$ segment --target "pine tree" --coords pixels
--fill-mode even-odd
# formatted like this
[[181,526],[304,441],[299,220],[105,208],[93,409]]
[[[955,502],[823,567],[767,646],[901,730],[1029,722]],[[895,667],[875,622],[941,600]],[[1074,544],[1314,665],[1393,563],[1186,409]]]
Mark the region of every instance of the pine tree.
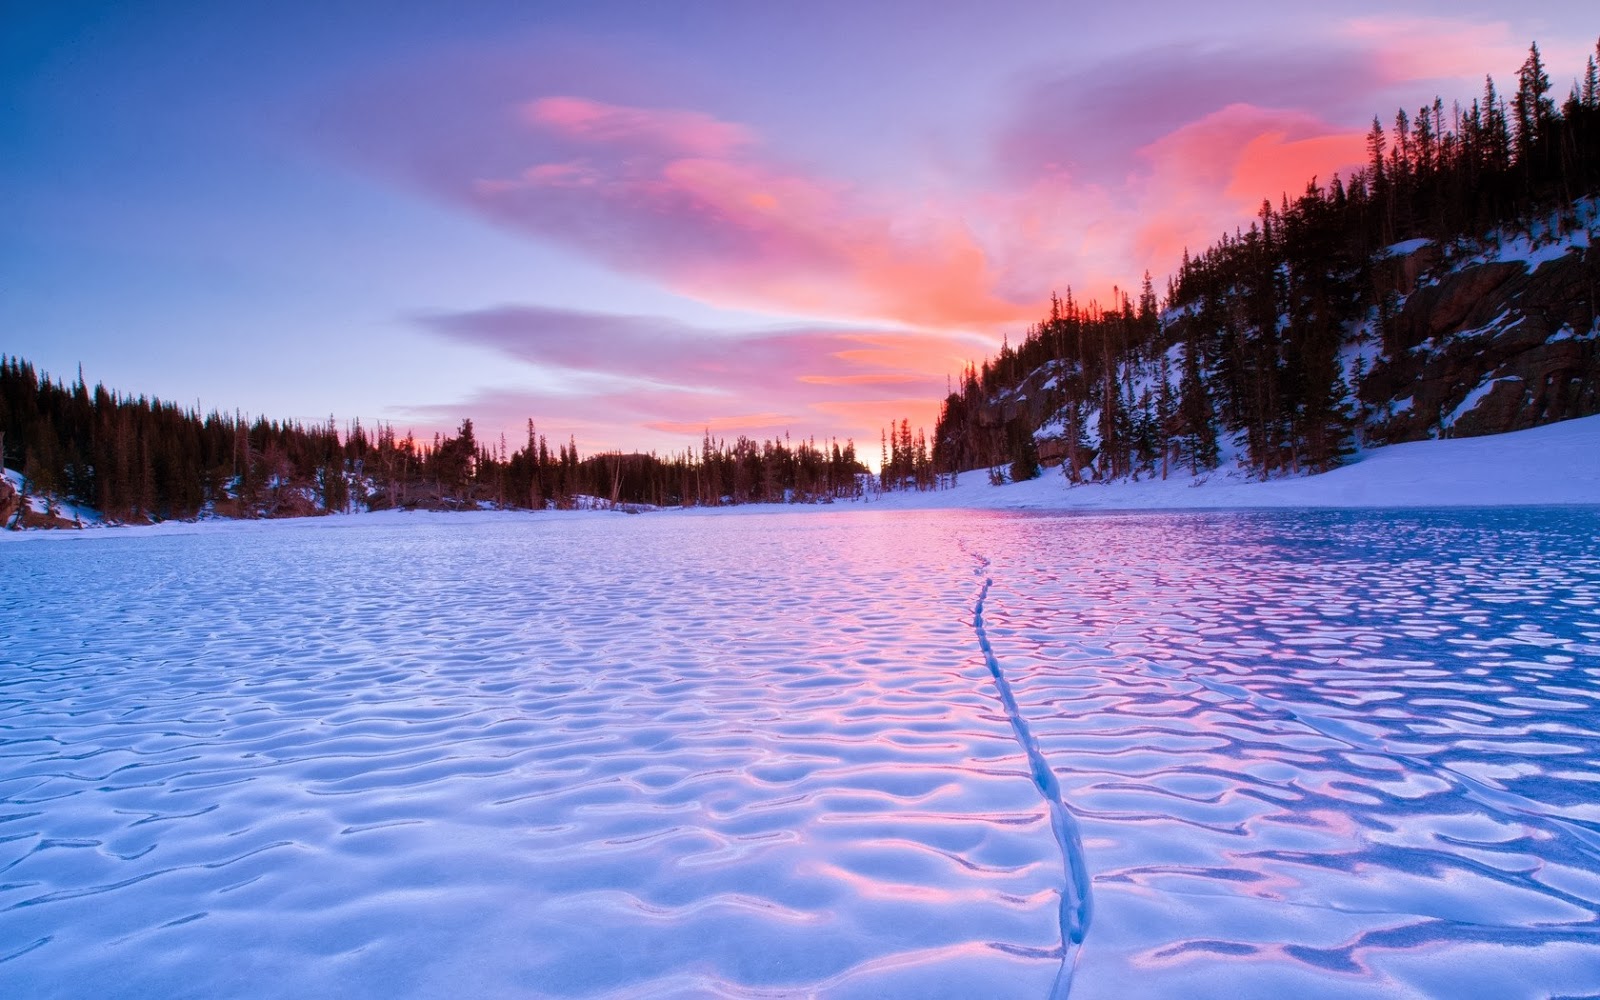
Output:
[[1182,376],[1180,381],[1178,411],[1179,431],[1178,436],[1192,473],[1196,475],[1215,466],[1218,456],[1218,444],[1210,394],[1202,374],[1199,346],[1194,338],[1185,344]]
[[1532,44],[1527,59],[1519,70],[1517,91],[1512,103],[1516,129],[1515,141],[1519,160],[1531,156],[1538,139],[1548,128],[1555,113],[1554,102],[1547,96],[1551,89],[1551,81],[1544,68],[1537,44]]

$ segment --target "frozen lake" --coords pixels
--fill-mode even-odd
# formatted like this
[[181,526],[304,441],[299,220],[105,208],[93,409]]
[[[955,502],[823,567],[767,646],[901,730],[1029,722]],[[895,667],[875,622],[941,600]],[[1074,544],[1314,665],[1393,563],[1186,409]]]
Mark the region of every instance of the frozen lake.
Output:
[[946,512],[360,518],[19,542],[0,549],[0,997],[612,996],[1045,997],[1070,987],[1072,997],[1534,997],[1600,994],[1600,509],[1049,515]]

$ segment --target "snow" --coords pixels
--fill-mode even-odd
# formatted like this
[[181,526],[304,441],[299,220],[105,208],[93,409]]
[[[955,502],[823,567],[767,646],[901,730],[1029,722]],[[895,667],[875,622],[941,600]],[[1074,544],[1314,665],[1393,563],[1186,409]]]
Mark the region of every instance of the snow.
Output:
[[[312,530],[335,529],[346,522],[466,525],[543,518],[615,517],[626,512],[654,517],[713,516],[779,512],[820,515],[861,507],[877,511],[914,509],[1163,510],[1280,508],[1392,508],[1600,504],[1600,415],[1507,434],[1415,442],[1363,450],[1346,465],[1323,474],[1257,481],[1238,468],[1238,447],[1222,440],[1223,467],[1194,476],[1182,469],[1169,470],[1169,478],[1070,485],[1057,468],[1046,469],[1039,479],[993,487],[983,469],[961,473],[954,488],[923,492],[893,492],[825,505],[795,504],[658,510],[647,505],[624,505],[613,511],[605,501],[583,497],[580,510],[559,512],[378,512],[305,519]],[[112,534],[180,534],[282,530],[287,521],[213,521],[110,528]],[[0,544],[80,538],[98,531],[0,532]],[[1451,418],[1467,413],[1493,385],[1478,386]],[[1097,439],[1098,410],[1085,414],[1086,436]],[[105,528],[85,518],[87,528]],[[1396,412],[1410,408],[1408,398]]]
[[[981,472],[961,474],[955,489],[919,494],[888,494],[876,503],[881,508],[939,508],[1095,510],[1216,509],[1304,507],[1379,508],[1600,504],[1600,415],[1508,434],[1408,443],[1366,450],[1350,464],[1320,475],[1252,482],[1235,468],[1194,476],[1182,472],[1160,479],[1072,486],[1055,470],[1047,470],[1041,479],[998,487],[990,486]],[[1480,396],[1488,391],[1488,384],[1474,391]]]
[[1586,198],[1575,202],[1572,209],[1575,225],[1569,228],[1560,224],[1560,220],[1553,215],[1522,231],[1499,231],[1488,236],[1488,246],[1463,263],[1468,264],[1492,262],[1521,262],[1531,273],[1547,262],[1560,259],[1570,253],[1579,252],[1590,246],[1600,225],[1600,199]]
[[1492,258],[1504,262],[1521,262],[1532,272],[1545,263],[1559,259],[1587,244],[1585,240],[1560,241],[1545,243],[1536,243],[1525,236],[1520,236],[1503,245]]
[[1380,251],[1378,256],[1391,257],[1401,257],[1408,256],[1425,247],[1432,245],[1434,240],[1426,238],[1414,238],[1391,245]]
[[1097,407],[1090,407],[1083,413],[1081,426],[1083,441],[1090,450],[1098,450],[1101,442],[1100,425],[1103,411]]
[[1570,324],[1565,325],[1547,338],[1545,344],[1552,344],[1568,340],[1585,340],[1600,339],[1600,318],[1597,318],[1593,328],[1581,334],[1576,333]]
[[1510,323],[1506,323],[1512,312],[1508,308],[1481,326],[1457,331],[1447,334],[1441,339],[1429,337],[1410,349],[1411,353],[1424,355],[1437,354],[1459,341],[1498,335],[1511,331],[1526,321],[1527,316],[1519,316]]
[[1064,417],[1060,412],[1033,432],[1034,439],[1040,442],[1064,437],[1067,432],[1067,428]]
[[1464,416],[1472,412],[1486,396],[1490,394],[1498,384],[1505,382],[1523,382],[1521,376],[1505,376],[1499,378],[1489,377],[1473,388],[1451,412],[1441,419],[1439,426],[1441,430],[1449,430]]
[[1384,354],[1381,337],[1376,334],[1376,309],[1371,316],[1364,320],[1353,324],[1339,352],[1340,371],[1348,390],[1345,399],[1353,408],[1359,404],[1356,395],[1361,377],[1365,378],[1384,358]]
[[1,595],[0,984],[13,997],[1043,997],[1283,996],[1324,997],[1592,995],[1600,990],[1592,917],[1600,901],[1593,801],[1600,730],[1600,510],[1190,512],[1134,514],[895,511],[873,504],[782,512],[398,514],[53,534],[76,542],[9,546]]
[[[57,517],[70,522],[75,522],[90,527],[97,527],[103,525],[103,520],[96,510],[57,499],[54,503],[54,512]],[[28,508],[31,512],[42,515],[50,512],[52,502],[47,498],[24,490],[25,478],[20,472],[8,469],[3,469],[4,477],[18,493],[27,495]]]
[[1196,301],[1191,301],[1163,311],[1159,315],[1159,321],[1163,326],[1167,326],[1185,317],[1198,314],[1200,307],[1200,303]]

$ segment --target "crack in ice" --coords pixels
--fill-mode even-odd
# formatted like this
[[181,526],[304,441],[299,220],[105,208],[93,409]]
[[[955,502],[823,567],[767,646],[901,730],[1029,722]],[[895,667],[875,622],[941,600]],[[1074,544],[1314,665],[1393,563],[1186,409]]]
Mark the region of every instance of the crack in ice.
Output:
[[973,628],[1016,739],[1028,762],[1033,783],[1048,807],[1053,832],[1062,856],[1064,878],[1059,913],[1062,947],[1061,964],[1050,993],[1051,1000],[1063,1000],[1069,995],[1080,949],[1088,930],[1092,913],[1090,883],[1077,822],[1063,800],[1059,782],[1016,702],[1015,695],[990,642],[984,619],[984,608],[993,580],[988,574],[990,560],[981,556],[973,556],[979,564],[974,574],[984,578],[974,605]]

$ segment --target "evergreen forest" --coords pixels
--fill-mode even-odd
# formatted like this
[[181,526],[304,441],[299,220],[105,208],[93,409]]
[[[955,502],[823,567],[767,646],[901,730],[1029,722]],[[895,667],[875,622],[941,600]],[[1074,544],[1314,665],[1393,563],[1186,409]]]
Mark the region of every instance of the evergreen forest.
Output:
[[[1397,368],[1412,345],[1400,342],[1394,313],[1399,291],[1387,248],[1426,243],[1446,249],[1440,270],[1483,250],[1485,234],[1528,233],[1551,243],[1593,225],[1600,180],[1600,44],[1564,100],[1558,102],[1536,44],[1517,73],[1517,86],[1507,99],[1487,77],[1482,97],[1446,108],[1441,99],[1372,123],[1367,140],[1368,164],[1349,178],[1312,179],[1298,196],[1263,201],[1255,221],[1184,260],[1159,301],[1148,272],[1137,295],[1116,289],[1109,304],[1053,297],[1049,313],[1017,344],[966,370],[943,405],[935,435],[934,462],[941,471],[991,467],[1014,479],[1038,475],[1043,444],[1071,482],[1168,473],[1176,465],[1198,473],[1216,466],[1226,443],[1237,442],[1239,462],[1259,476],[1328,470],[1352,452],[1359,434],[1375,445],[1409,438],[1375,419],[1403,388],[1396,377],[1369,379],[1381,365]],[[1595,329],[1597,254],[1590,249],[1580,265],[1578,333]],[[1596,413],[1593,347],[1589,347],[1580,401],[1543,416],[1547,419]]]

